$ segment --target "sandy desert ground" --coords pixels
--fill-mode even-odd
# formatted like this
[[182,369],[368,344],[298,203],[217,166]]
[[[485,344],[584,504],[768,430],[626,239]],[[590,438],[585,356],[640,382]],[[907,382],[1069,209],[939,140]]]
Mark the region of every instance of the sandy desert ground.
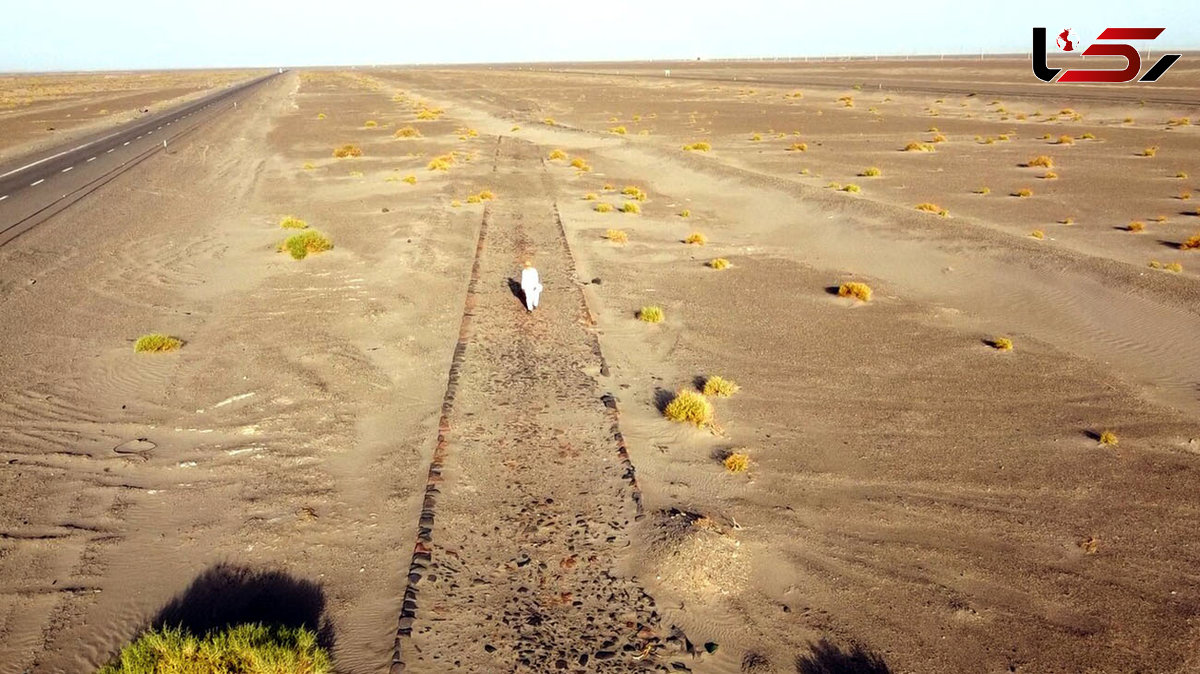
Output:
[[201,96],[206,92],[265,74],[263,70],[196,70],[147,72],[0,74],[0,161],[16,158],[97,131],[135,119],[146,109],[156,112]]
[[[212,625],[227,618],[296,621],[321,630],[341,672],[550,671],[840,672],[1200,672],[1200,492],[1200,252],[1179,245],[1199,232],[1200,102],[1188,105],[1200,68],[1182,60],[1158,88],[1044,87],[1012,58],[1007,61],[627,64],[289,71],[243,105],[0,250],[0,492],[0,672],[91,672],[148,624]],[[663,404],[715,374],[737,381],[740,391],[715,401],[716,425],[702,429],[664,419]],[[276,250],[288,214],[329,235],[334,249],[296,261]],[[536,263],[547,286],[540,310],[527,314],[513,286],[523,260]],[[157,330],[185,340],[178,353],[136,354],[132,341]],[[836,296],[848,280],[870,284],[870,302]],[[749,470],[733,473],[722,462],[732,452],[749,456]],[[636,319],[648,304],[664,309],[661,324]],[[638,213],[596,211],[598,204],[637,204]],[[361,157],[332,156],[351,143]]]

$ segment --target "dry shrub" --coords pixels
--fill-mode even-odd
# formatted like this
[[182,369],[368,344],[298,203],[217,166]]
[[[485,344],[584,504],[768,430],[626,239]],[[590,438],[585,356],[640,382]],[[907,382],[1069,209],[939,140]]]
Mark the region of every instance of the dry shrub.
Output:
[[860,172],[859,176],[864,177],[877,177],[881,175],[881,170],[876,167],[869,167],[864,169]]
[[326,114],[322,112],[323,113],[318,113],[317,118],[319,120],[323,120],[327,118]]
[[287,229],[306,229],[308,226],[304,220],[289,215],[284,217],[280,222],[280,227]]
[[1074,143],[1074,138],[1068,135],[1060,135],[1055,144],[1064,145],[1070,145]]
[[609,129],[610,133],[620,135],[624,135],[628,132],[625,126],[617,126]]
[[151,333],[140,337],[134,344],[134,348],[135,352],[164,352],[175,351],[182,347],[183,343],[180,339],[159,333]]
[[362,156],[363,152],[358,146],[351,144],[346,144],[335,149],[332,155],[337,158],[358,157]]
[[436,157],[429,162],[427,166],[427,170],[434,171],[448,171],[454,162],[454,158],[452,154],[447,154]]
[[690,217],[691,213],[690,214],[690,209],[682,209],[678,214],[679,217],[686,218]]
[[1020,198],[1027,198],[1033,195],[1032,189],[1026,188],[1020,188],[1012,193],[1012,197],[1013,196]]
[[1175,174],[1175,178],[1182,179],[1186,179],[1189,177],[1188,173],[1187,173],[1183,171],[1180,171]]
[[787,148],[787,151],[791,151],[806,152],[808,148],[807,144],[802,142],[796,142]]
[[1179,244],[1179,248],[1182,250],[1200,250],[1200,233],[1197,233]]
[[1084,132],[1080,137],[1081,140],[1095,140],[1096,136],[1091,132]]
[[484,189],[478,193],[478,197],[482,200],[490,201],[495,199],[495,195],[494,192],[488,189]]
[[378,123],[374,120],[367,120],[364,124],[365,129],[366,128],[374,128],[378,126]]
[[911,152],[935,152],[936,148],[933,144],[916,142],[910,142],[905,146],[904,151]]
[[408,184],[413,185],[417,184],[417,178],[415,175],[409,174],[402,179],[402,181]]
[[405,126],[396,130],[393,134],[395,138],[418,138],[422,136],[421,132],[413,126]]
[[1145,224],[1140,221],[1132,221],[1126,227],[1127,231],[1132,232],[1141,232],[1145,230]]
[[639,201],[645,201],[648,197],[647,193],[637,186],[627,186],[621,190],[621,194]]
[[1179,118],[1172,118],[1168,120],[1167,125],[1170,126],[1187,126],[1191,125],[1191,121],[1189,117],[1181,117]]
[[851,297],[863,302],[870,301],[872,296],[872,290],[867,284],[860,282],[847,282],[840,285],[838,291],[838,295],[842,297]]
[[593,201],[597,199],[599,199],[598,198],[597,194],[593,193],[588,193],[584,195],[583,200]]
[[1028,161],[1026,165],[1028,167],[1040,167],[1048,169],[1053,168],[1054,164],[1053,160],[1050,156],[1044,155],[1040,155]]
[[628,240],[628,234],[624,230],[614,229],[608,229],[604,238],[608,239],[611,242],[619,244],[625,244]]
[[707,152],[711,150],[711,144],[705,141],[698,141],[683,146],[684,151],[696,151]]
[[556,121],[552,118],[551,117],[547,117],[543,119],[543,124],[547,125],[552,126],[556,125]]
[[1098,440],[1101,445],[1108,446],[1116,446],[1119,442],[1117,435],[1113,430],[1104,430],[1099,435]]
[[982,186],[975,190],[975,194],[986,195],[990,193],[990,187],[986,186]]
[[466,197],[466,202],[469,204],[477,204],[482,203],[482,199],[477,194],[473,194]]
[[711,268],[717,270],[722,270],[727,268],[730,266],[730,262],[724,258],[714,258],[706,264]]
[[676,395],[664,409],[663,415],[672,421],[691,423],[699,427],[711,426],[713,422],[713,408],[711,402],[703,395],[695,391],[681,390]]
[[622,212],[632,214],[641,214],[641,208],[639,204],[631,201],[623,203],[620,209]]
[[586,162],[583,158],[577,157],[571,161],[570,166],[571,166],[582,171],[590,171],[591,167]]
[[930,143],[937,143],[946,142],[947,138],[941,134],[936,134],[931,138]]
[[595,205],[593,210],[597,212],[603,213],[607,213],[613,211],[613,206],[606,202],[600,202]]
[[1011,351],[1013,348],[1013,343],[1011,339],[1007,337],[997,337],[989,342],[992,347],[1001,351]]
[[707,244],[707,239],[705,235],[698,232],[694,232],[684,239],[684,243],[688,244],[703,245]]
[[318,231],[309,229],[288,238],[279,246],[280,250],[289,252],[294,259],[299,260],[306,258],[310,254],[314,254],[332,249],[333,245],[330,239]]
[[1053,180],[1058,178],[1058,174],[1052,171],[1047,171],[1042,177],[1042,179],[1047,180]]
[[1028,235],[1034,238],[1039,240],[1043,240],[1045,238],[1045,234],[1043,230],[1034,230]]
[[732,396],[740,390],[740,386],[733,381],[719,376],[714,376],[706,378],[702,391],[705,396],[723,397],[727,398]]
[[1140,156],[1149,157],[1154,157],[1159,149],[1158,146],[1151,146],[1143,149]]
[[749,466],[749,458],[747,454],[743,453],[734,452],[725,457],[723,464],[726,469],[732,473],[741,473],[747,471]]
[[762,140],[762,138],[761,134],[757,133],[753,133],[749,139],[753,142],[758,142]]
[[301,167],[305,170],[314,170],[316,167],[313,163],[309,162],[307,162]]
[[643,306],[637,313],[637,318],[643,322],[654,323],[661,323],[665,317],[663,310],[657,306]]
[[841,191],[853,193],[857,193],[861,191],[860,186],[851,183],[841,187]]
[[554,149],[549,153],[548,158],[550,160],[566,160],[568,157],[567,153],[561,149]]
[[915,209],[920,211],[934,213],[940,213],[943,209],[939,206],[933,203],[929,202],[924,202],[915,206]]

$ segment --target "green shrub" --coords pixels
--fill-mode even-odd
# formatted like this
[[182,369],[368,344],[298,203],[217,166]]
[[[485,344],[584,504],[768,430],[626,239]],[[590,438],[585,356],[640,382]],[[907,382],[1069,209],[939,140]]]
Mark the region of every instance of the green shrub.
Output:
[[288,251],[295,260],[304,259],[308,254],[326,251],[334,248],[331,240],[323,234],[315,230],[307,230],[286,239],[279,249]]
[[200,638],[175,627],[150,630],[125,647],[113,661],[98,670],[98,674],[324,674],[333,671],[329,655],[318,643],[315,633],[304,628],[268,627],[258,624],[246,624],[211,632]]

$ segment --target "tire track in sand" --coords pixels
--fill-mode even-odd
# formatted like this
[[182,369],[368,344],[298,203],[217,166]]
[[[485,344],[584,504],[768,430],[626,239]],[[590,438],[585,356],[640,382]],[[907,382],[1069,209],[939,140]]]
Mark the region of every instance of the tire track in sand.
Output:
[[[690,671],[679,656],[691,646],[679,630],[661,633],[655,602],[636,581],[616,571],[631,538],[626,528],[640,513],[640,493],[620,429],[615,397],[601,391],[596,377],[607,371],[554,199],[554,188],[537,146],[500,137],[491,176],[498,199],[485,207],[458,341],[453,358],[396,637],[391,672],[498,671]],[[545,284],[541,309],[529,315],[525,310],[514,281],[523,259],[535,260]]]

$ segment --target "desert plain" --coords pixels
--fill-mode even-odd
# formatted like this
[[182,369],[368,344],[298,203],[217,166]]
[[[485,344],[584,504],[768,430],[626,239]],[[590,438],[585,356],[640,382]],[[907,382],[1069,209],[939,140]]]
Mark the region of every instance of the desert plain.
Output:
[[[1200,255],[1200,113],[1200,66],[1185,57],[1155,86],[1057,86],[1036,82],[1023,58],[988,59],[632,63],[288,70],[174,145],[0,248],[0,672],[94,672],[148,625],[210,626],[228,617],[301,623],[319,631],[338,672],[684,671],[705,672],[1200,672]],[[22,77],[0,79],[11,109],[0,112],[4,159],[48,149],[46,115],[140,109],[262,73],[164,74],[134,96],[102,88],[98,75],[64,78],[48,101],[21,101]],[[706,395],[698,424],[669,420],[673,399],[703,391],[715,376],[737,383],[732,396]],[[539,269],[545,288],[538,310],[526,312],[516,280],[526,260]],[[294,260],[282,241],[316,230],[333,246]],[[135,353],[135,340],[151,332],[179,338],[179,350]]]

